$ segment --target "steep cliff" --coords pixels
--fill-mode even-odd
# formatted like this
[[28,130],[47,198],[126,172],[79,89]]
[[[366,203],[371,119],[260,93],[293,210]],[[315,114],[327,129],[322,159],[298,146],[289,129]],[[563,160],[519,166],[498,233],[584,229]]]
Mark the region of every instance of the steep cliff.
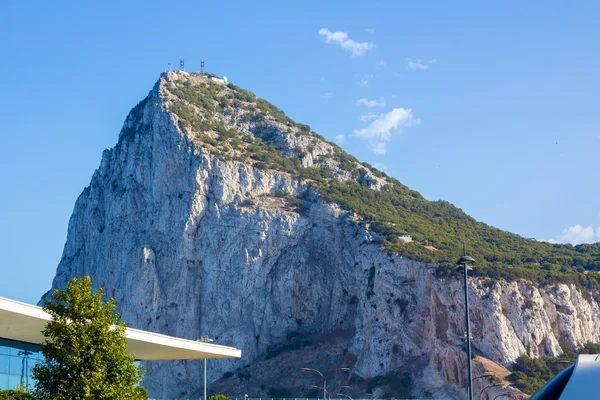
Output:
[[[399,183],[362,164],[313,133],[307,126],[294,123],[275,107],[234,86],[221,83],[204,74],[169,73],[163,74],[149,95],[128,116],[115,147],[104,152],[101,164],[75,204],[66,244],[52,287],[64,287],[73,276],[89,275],[116,300],[123,318],[132,327],[193,339],[209,335],[219,343],[239,347],[244,352],[241,360],[210,361],[209,380],[226,389],[233,395],[265,396],[286,389],[296,396],[306,395],[316,378],[302,373],[300,367],[320,367],[334,383],[351,384],[348,393],[358,397],[371,388],[380,396],[404,394],[456,398],[465,395],[464,306],[462,281],[441,273],[438,263],[429,263],[420,255],[446,251],[439,243],[414,243],[404,248],[383,233],[382,221],[368,220],[343,202],[332,201],[333,193],[321,190],[327,182],[346,182],[379,194]],[[520,355],[560,355],[559,341],[576,346],[589,341],[600,342],[600,293],[569,284],[478,277],[469,284],[476,375],[498,374]],[[197,392],[202,384],[202,363],[192,362],[147,363],[146,387],[153,396],[178,396]],[[511,388],[492,387],[484,393],[489,396],[503,392],[519,393]],[[476,390],[483,390],[493,378],[476,379]],[[336,370],[341,366],[352,369],[345,375]],[[419,199],[418,193],[407,190],[412,199]]]

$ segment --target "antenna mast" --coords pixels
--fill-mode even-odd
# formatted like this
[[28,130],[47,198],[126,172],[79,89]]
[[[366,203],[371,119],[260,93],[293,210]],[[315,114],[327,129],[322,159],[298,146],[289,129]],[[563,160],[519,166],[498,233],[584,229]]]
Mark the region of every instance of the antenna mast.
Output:
[[201,72],[204,72],[204,62],[203,59],[200,63]]
[[181,59],[180,62],[180,71],[184,71],[185,70],[184,67],[184,59]]

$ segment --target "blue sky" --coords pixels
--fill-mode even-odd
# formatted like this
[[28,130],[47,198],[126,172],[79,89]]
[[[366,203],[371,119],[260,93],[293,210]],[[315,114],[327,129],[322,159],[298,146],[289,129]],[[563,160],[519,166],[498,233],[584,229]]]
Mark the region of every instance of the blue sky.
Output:
[[206,70],[221,75],[271,101],[297,121],[305,123],[358,158],[374,164],[431,200],[446,199],[481,221],[529,237],[575,242],[600,240],[599,168],[600,130],[600,57],[598,49],[600,7],[597,2],[444,2],[403,1],[373,2],[240,2],[145,1],[65,2],[25,2],[6,0],[0,13],[0,77],[0,178],[3,186],[0,198],[0,249],[2,256],[0,295],[34,303],[50,285],[65,242],[68,220],[77,197],[90,180],[104,149],[114,145],[127,111],[145,96],[170,61],[176,66],[183,57],[189,70],[198,70],[200,60],[206,61]]

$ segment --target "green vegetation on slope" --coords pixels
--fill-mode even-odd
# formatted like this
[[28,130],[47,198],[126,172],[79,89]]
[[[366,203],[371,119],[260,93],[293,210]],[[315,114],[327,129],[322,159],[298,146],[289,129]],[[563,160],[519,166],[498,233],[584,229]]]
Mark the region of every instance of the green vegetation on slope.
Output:
[[[415,191],[409,189],[395,179],[381,191],[376,191],[356,182],[342,182],[332,179],[324,183],[316,183],[315,188],[326,200],[340,204],[345,209],[355,212],[371,224],[371,229],[382,236],[382,244],[391,251],[415,260],[442,264],[438,272],[442,275],[450,274],[464,241],[468,243],[470,251],[477,259],[476,275],[513,280],[522,278],[537,282],[569,282],[581,285],[597,287],[599,282],[600,260],[600,244],[574,246],[553,244],[528,240],[517,235],[497,229],[475,220],[446,201],[430,202]],[[411,235],[415,242],[404,244],[399,242],[398,236],[403,234]]]
[[524,355],[520,356],[516,361],[513,367],[513,372],[509,378],[514,382],[514,386],[528,394],[532,394],[538,391],[542,387],[551,379],[567,367],[576,361],[578,354],[596,354],[600,353],[600,345],[592,343],[588,343],[575,351],[571,350],[567,345],[562,345],[564,353],[558,357],[542,357],[534,359]]
[[[366,163],[361,164],[335,144],[329,143],[332,150],[327,158],[336,162],[340,170],[348,171],[354,180],[342,181],[336,178],[334,171],[323,163],[319,166],[302,167],[302,160],[306,152],[287,148],[278,138],[282,130],[275,123],[284,124],[287,135],[308,135],[313,142],[325,139],[310,130],[309,126],[296,123],[275,106],[263,99],[257,99],[255,95],[232,84],[225,86],[212,83],[193,85],[186,80],[169,85],[169,91],[178,98],[170,104],[171,111],[179,116],[181,123],[197,132],[199,140],[214,147],[213,152],[226,158],[244,162],[253,162],[257,168],[278,170],[300,176],[323,198],[359,215],[365,225],[379,236],[377,241],[389,251],[415,260],[439,264],[438,275],[443,277],[452,273],[464,241],[468,244],[469,251],[476,259],[475,275],[512,280],[523,278],[540,284],[556,282],[573,283],[579,286],[600,287],[600,243],[576,246],[553,244],[526,239],[518,235],[500,230],[477,221],[446,201],[432,202]],[[243,134],[233,129],[226,129],[222,123],[211,120],[218,112],[253,124],[252,134]],[[358,179],[366,168],[379,178],[385,178],[389,184],[380,191],[369,188],[365,182]],[[411,235],[415,241],[402,244],[397,237],[403,234]],[[218,133],[216,140],[205,133],[210,131]],[[203,115],[198,114],[194,107],[202,110]]]

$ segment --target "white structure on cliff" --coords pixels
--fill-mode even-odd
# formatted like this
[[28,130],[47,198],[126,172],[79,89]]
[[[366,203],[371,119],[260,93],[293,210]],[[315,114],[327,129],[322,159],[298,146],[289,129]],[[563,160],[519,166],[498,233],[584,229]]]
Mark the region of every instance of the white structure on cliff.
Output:
[[227,77],[224,76],[222,79],[217,77],[211,77],[210,80],[215,82],[218,83],[223,84],[227,84],[228,82]]
[[409,243],[413,241],[412,237],[409,235],[402,235],[397,237],[401,243]]

